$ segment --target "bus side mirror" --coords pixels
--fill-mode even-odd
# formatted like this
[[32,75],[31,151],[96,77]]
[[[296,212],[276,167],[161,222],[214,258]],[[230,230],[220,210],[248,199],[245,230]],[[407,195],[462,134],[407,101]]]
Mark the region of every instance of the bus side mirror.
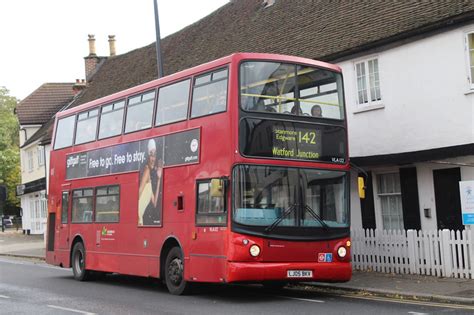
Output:
[[211,179],[211,185],[210,189],[211,197],[223,197],[224,195],[224,180],[215,178],[216,179]]
[[361,199],[365,199],[365,191],[366,187],[365,186],[365,182],[363,177],[359,176],[358,179],[358,188],[359,198]]

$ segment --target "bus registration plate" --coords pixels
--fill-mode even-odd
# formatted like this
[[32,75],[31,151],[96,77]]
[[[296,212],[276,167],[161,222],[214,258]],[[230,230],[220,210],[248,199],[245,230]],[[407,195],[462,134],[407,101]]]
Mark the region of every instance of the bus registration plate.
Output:
[[311,278],[313,277],[313,273],[312,270],[287,270],[287,278]]

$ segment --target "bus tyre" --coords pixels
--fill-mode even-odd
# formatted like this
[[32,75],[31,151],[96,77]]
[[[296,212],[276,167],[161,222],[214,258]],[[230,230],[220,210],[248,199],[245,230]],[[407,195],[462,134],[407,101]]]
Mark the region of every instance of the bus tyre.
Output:
[[79,281],[87,281],[90,277],[90,271],[86,270],[85,267],[86,258],[86,254],[84,246],[81,242],[79,242],[74,245],[72,255],[72,267],[74,278]]
[[190,289],[190,283],[184,279],[184,260],[182,250],[178,247],[173,247],[169,252],[166,259],[165,268],[165,282],[169,292],[175,295],[183,295],[189,293]]

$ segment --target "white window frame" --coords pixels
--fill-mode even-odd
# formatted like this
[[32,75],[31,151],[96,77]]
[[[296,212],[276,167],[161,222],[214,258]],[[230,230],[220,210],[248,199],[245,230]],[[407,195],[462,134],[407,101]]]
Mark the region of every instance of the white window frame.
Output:
[[[466,56],[467,76],[470,90],[474,90],[474,30],[470,31],[465,33],[465,46]],[[472,47],[470,47],[469,42],[469,37],[472,36]],[[472,59],[471,57],[472,54]]]
[[37,153],[38,167],[44,166],[45,159],[43,158],[45,157],[44,150],[44,146],[38,146],[37,149]]
[[28,150],[27,153],[28,170],[30,172],[32,172],[34,168],[33,152],[32,150]]
[[[374,56],[366,59],[360,60],[354,62],[355,93],[356,103],[360,108],[377,105],[382,105],[382,96],[380,78],[380,64],[378,56]],[[360,92],[364,93],[363,100],[360,99],[359,94]],[[373,68],[375,64],[376,69]]]
[[[391,219],[392,216],[398,216],[398,221],[399,223],[395,230],[404,230],[403,212],[401,188],[400,177],[398,170],[376,174],[376,182],[374,182],[378,199],[378,206],[383,230],[393,230]],[[382,177],[388,175],[397,175],[399,180],[399,191],[387,192],[381,192],[380,182]],[[383,200],[391,197],[398,197],[399,210],[395,212],[397,213],[393,213],[393,209],[389,209],[391,213],[384,213],[383,206],[384,208],[384,204]],[[386,226],[384,218],[388,216],[389,224],[391,226]]]

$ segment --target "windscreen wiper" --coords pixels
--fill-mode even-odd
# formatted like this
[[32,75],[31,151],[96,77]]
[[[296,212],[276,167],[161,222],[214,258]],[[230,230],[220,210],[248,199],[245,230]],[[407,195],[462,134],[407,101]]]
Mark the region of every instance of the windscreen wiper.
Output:
[[329,227],[319,215],[311,208],[307,205],[305,205],[304,208],[307,211],[320,223],[325,230],[328,230],[329,228]]
[[292,205],[291,205],[287,208],[284,211],[282,215],[278,218],[270,225],[265,228],[264,232],[267,233],[271,232],[275,227],[279,225],[282,221],[296,209],[297,204],[296,203]]

